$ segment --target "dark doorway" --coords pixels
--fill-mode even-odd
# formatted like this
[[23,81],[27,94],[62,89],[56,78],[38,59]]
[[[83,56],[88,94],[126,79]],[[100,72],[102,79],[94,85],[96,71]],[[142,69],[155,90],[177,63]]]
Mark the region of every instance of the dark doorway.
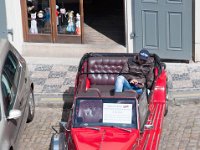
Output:
[[[100,34],[102,35],[103,34],[105,38],[108,38],[118,44],[125,46],[125,27],[124,8],[124,1],[122,0],[84,0],[84,20],[85,24],[84,31],[86,37],[84,38],[87,42],[87,38],[92,38],[94,42],[95,39],[97,44],[99,39],[99,41],[102,41],[102,37],[97,36]],[[96,32],[91,33],[90,29],[98,31]],[[92,35],[90,37],[90,34],[94,34]]]

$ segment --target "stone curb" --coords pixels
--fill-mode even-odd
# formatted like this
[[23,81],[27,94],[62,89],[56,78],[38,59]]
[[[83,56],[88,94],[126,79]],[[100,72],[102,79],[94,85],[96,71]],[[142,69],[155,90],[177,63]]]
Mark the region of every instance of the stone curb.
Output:
[[200,97],[191,97],[189,98],[177,98],[169,101],[169,104],[172,105],[178,106],[182,105],[195,104],[199,104],[200,102]]
[[58,93],[54,93],[46,94],[48,93],[43,94],[39,93],[34,94],[35,97],[35,101],[36,107],[42,107],[57,108],[61,108],[65,109],[66,108],[70,108],[69,105],[71,106],[74,97],[73,94],[68,94]]
[[[37,107],[41,107],[60,108],[66,109],[71,108],[68,106],[71,106],[74,97],[72,93],[71,94],[69,93],[35,93],[35,102]],[[169,97],[168,104],[172,106],[175,105],[175,106],[193,104],[199,104],[200,102],[200,90],[195,90],[197,91],[170,91],[169,93]]]
[[182,105],[195,104],[199,104],[200,102],[200,90],[198,89],[192,89],[188,90],[184,90],[178,91],[178,90],[173,92],[169,92],[169,103],[172,105]]

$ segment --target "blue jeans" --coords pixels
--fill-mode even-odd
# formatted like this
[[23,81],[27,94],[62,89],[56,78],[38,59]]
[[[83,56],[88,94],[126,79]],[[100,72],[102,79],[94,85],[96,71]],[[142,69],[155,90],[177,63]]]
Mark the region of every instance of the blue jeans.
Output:
[[125,90],[135,90],[138,94],[142,94],[142,89],[135,86],[136,85],[131,85],[124,76],[120,75],[121,76],[118,76],[115,82],[115,92],[121,92]]

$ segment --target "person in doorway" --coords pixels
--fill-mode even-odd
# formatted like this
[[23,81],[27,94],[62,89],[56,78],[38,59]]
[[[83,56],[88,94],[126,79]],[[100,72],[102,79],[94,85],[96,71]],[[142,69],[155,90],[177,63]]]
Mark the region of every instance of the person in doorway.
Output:
[[115,93],[123,92],[125,90],[135,90],[138,94],[142,94],[142,89],[145,87],[149,89],[151,88],[154,79],[154,75],[153,71],[154,67],[153,59],[150,55],[148,51],[149,50],[143,49],[139,52],[139,54],[134,56],[134,57],[128,59],[127,63],[125,63],[122,69],[121,73],[117,78],[115,82]]

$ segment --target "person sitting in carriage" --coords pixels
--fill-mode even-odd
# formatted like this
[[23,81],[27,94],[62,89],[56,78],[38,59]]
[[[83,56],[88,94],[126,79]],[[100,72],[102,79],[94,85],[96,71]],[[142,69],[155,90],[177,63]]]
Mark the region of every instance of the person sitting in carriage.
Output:
[[135,90],[138,94],[142,94],[142,89],[146,87],[146,88],[150,89],[154,80],[154,72],[153,74],[154,66],[154,61],[152,57],[150,57],[150,54],[147,49],[142,49],[139,53],[138,55],[133,56],[133,57],[128,59],[127,63],[125,63],[120,74],[117,78],[115,82],[115,93],[124,92],[122,91],[129,90]]

